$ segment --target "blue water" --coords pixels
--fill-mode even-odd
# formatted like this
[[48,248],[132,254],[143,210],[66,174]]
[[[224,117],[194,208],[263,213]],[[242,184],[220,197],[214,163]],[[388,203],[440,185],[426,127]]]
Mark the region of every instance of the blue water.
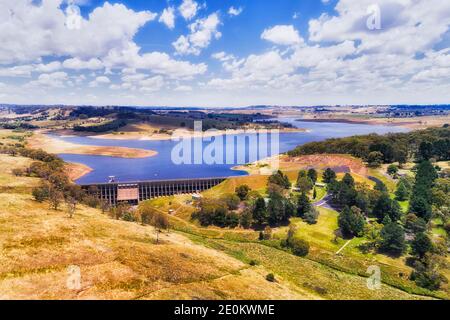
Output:
[[[233,170],[231,168],[239,164],[247,163],[250,159],[247,152],[243,163],[225,164],[184,164],[178,165],[173,163],[171,158],[172,150],[178,143],[170,140],[164,141],[122,140],[88,138],[90,137],[57,137],[62,140],[84,145],[111,146],[118,146],[158,151],[158,155],[153,157],[140,159],[129,159],[100,156],[63,154],[59,155],[66,161],[81,163],[90,167],[94,170],[80,179],[76,182],[82,184],[107,182],[109,176],[115,176],[119,182],[192,178],[239,176],[246,175],[246,172]],[[325,122],[305,122],[283,117],[281,121],[291,123],[297,127],[308,129],[310,132],[284,133],[279,134],[279,152],[285,152],[291,150],[297,146],[308,142],[319,141],[332,138],[373,133],[384,134],[390,132],[404,132],[408,129],[392,126],[356,124]],[[244,143],[248,152],[249,146],[249,140],[239,142],[236,141],[235,156],[239,147],[244,149]],[[202,142],[205,147],[212,142]],[[267,155],[271,155],[270,149]],[[212,137],[211,141],[216,140]]]

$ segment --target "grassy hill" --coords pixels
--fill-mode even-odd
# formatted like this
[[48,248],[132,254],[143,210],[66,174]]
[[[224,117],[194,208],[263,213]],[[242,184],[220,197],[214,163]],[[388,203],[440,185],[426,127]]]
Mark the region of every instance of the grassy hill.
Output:
[[[269,241],[257,241],[258,233],[254,231],[238,229],[203,228],[189,218],[194,208],[188,204],[189,196],[178,196],[156,199],[151,202],[161,211],[176,210],[170,220],[173,231],[161,235],[161,244],[156,244],[156,234],[154,228],[137,223],[113,220],[99,210],[79,205],[71,220],[63,207],[59,211],[51,210],[47,203],[37,203],[30,194],[31,188],[40,183],[38,178],[14,177],[11,171],[15,168],[24,168],[30,164],[30,159],[0,155],[0,299],[423,299],[428,298],[431,293],[416,287],[408,280],[398,275],[409,270],[402,262],[382,257],[369,257],[357,253],[356,244],[348,246],[342,256],[336,256],[335,251],[342,243],[334,243],[332,234],[336,226],[336,213],[323,208],[317,226],[308,226],[300,221],[293,220],[299,227],[299,232],[311,242],[311,254],[305,258],[297,257],[281,249]],[[382,265],[384,283],[381,290],[373,291],[367,288],[365,271],[370,264]],[[257,179],[245,177],[229,180],[209,192],[221,193],[233,191],[236,185],[247,182],[256,189],[263,187],[266,178]],[[70,266],[79,266],[81,273],[81,288],[74,290],[67,286]],[[274,238],[284,236],[285,228],[274,230]],[[269,282],[265,278],[268,273],[275,274],[276,282]],[[436,297],[446,298],[446,292],[432,294]]]

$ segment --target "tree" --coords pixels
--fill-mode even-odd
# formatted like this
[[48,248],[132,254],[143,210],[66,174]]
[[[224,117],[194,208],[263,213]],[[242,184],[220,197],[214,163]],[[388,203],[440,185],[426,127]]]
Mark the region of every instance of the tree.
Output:
[[159,242],[159,235],[162,231],[164,229],[168,229],[169,227],[169,223],[168,219],[166,215],[162,213],[156,212],[153,216],[151,221],[151,225],[155,228],[156,236],[157,236],[156,240],[156,244],[160,243]]
[[387,169],[387,173],[392,176],[394,176],[398,173],[399,169],[396,165],[392,164],[390,165],[389,165]]
[[311,208],[311,209],[307,211],[304,215],[304,219],[308,224],[312,225],[317,223],[317,220],[319,216],[319,212],[316,208],[312,207]]
[[69,215],[69,218],[73,218],[74,213],[75,214],[77,202],[75,198],[68,198],[67,200],[66,198],[67,211]]
[[343,176],[342,183],[343,183],[348,186],[348,187],[353,188],[355,187],[355,183],[354,178],[350,175],[352,174],[346,173],[345,172],[344,178]]
[[270,240],[272,236],[272,228],[271,230],[270,226],[266,226],[263,232],[263,239],[266,240]]
[[408,200],[409,194],[409,192],[403,181],[400,181],[397,186],[396,193],[395,191],[396,200],[400,201],[404,201]]
[[251,189],[250,188],[248,185],[241,185],[236,188],[236,194],[241,200],[242,201],[246,200],[249,192],[250,192]]
[[33,188],[32,190],[32,194],[34,198],[37,202],[42,202],[48,199],[49,197],[49,190],[48,186],[44,185],[41,185],[41,186]]
[[49,199],[51,207],[54,210],[58,210],[59,207],[64,198],[64,197],[63,193],[59,190],[55,189],[54,187],[50,187],[49,190]]
[[390,196],[386,193],[382,193],[375,204],[373,209],[372,214],[377,217],[379,222],[382,222],[386,216],[389,216],[390,220],[394,222],[400,220],[402,213],[401,208],[397,201],[390,199]]
[[317,171],[315,169],[311,168],[312,169],[309,169],[307,174],[308,178],[312,181],[314,185],[316,184],[318,177]]
[[242,213],[240,217],[239,222],[241,226],[242,227],[246,229],[250,228],[253,222],[253,216],[252,211],[248,208],[246,208]]
[[332,169],[328,168],[324,171],[323,175],[322,180],[323,178],[323,182],[328,184],[336,180],[336,174]]
[[424,141],[420,144],[419,149],[419,157],[423,160],[429,160],[432,156],[433,158],[433,144],[425,141]]
[[432,242],[428,236],[424,233],[423,232],[417,234],[411,244],[412,251],[413,255],[414,255],[421,259],[425,256],[425,254],[432,251],[433,250],[433,246]]
[[414,233],[421,233],[426,231],[427,229],[427,224],[425,220],[416,216],[416,215],[411,213],[406,216],[405,221],[405,228],[410,231]]
[[403,228],[396,222],[390,222],[385,225],[381,231],[380,235],[381,239],[380,244],[380,249],[385,252],[395,255],[400,256],[404,251],[406,246],[405,243],[405,233]]
[[414,213],[417,216],[425,220],[425,221],[429,221],[431,219],[432,215],[432,210],[431,206],[424,196],[420,195],[413,195],[411,198],[409,210],[410,213]]
[[339,216],[338,223],[341,230],[344,235],[350,237],[357,237],[362,236],[366,222],[365,218],[360,209],[354,206],[350,208],[346,206]]
[[302,217],[309,211],[310,211],[312,206],[308,197],[305,193],[302,193],[299,197],[297,203],[297,216]]
[[260,225],[262,225],[267,222],[267,215],[266,204],[264,198],[260,197],[256,199],[253,210],[253,219]]
[[317,197],[317,192],[315,187],[313,190],[313,199],[316,199]]
[[240,199],[237,195],[233,194],[225,194],[222,199],[225,203],[227,206],[229,210],[236,210],[238,207],[240,203]]
[[380,166],[383,162],[384,154],[378,151],[372,151],[374,152],[370,152],[367,158],[367,160],[369,167],[376,168]]
[[388,192],[388,188],[387,187],[381,180],[377,180],[375,186],[374,185],[374,190],[376,190],[382,192],[386,192],[386,193]]
[[307,193],[311,191],[314,185],[310,178],[305,176],[300,177],[300,175],[297,180],[296,186],[298,189],[300,193]]
[[308,242],[302,239],[301,239],[294,237],[289,241],[289,246],[291,249],[293,254],[297,256],[304,257],[308,255],[310,247]]
[[289,189],[291,186],[291,184],[287,176],[283,174],[279,169],[278,171],[271,176],[269,178],[269,183],[278,185],[285,189]]

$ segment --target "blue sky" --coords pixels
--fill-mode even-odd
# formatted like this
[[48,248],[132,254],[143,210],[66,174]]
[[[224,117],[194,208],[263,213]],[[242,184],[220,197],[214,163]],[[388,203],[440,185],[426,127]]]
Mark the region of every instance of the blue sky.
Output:
[[58,104],[207,106],[216,107],[262,104],[281,105],[435,103],[449,103],[450,93],[450,2],[437,0],[282,0],[278,1],[246,0],[201,1],[191,0],[102,1],[93,0],[1,0],[0,8],[0,103],[33,103]]

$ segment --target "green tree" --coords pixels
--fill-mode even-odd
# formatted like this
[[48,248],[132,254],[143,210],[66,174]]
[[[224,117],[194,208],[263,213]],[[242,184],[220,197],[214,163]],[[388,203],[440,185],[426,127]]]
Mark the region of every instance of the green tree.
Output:
[[307,223],[311,225],[316,224],[319,216],[319,212],[316,208],[312,207],[311,208],[311,209],[305,213],[303,218]]
[[323,182],[328,184],[336,180],[336,174],[332,169],[328,168],[324,171],[322,178]]
[[260,225],[264,225],[267,221],[267,213],[266,204],[264,198],[260,197],[256,199],[253,210],[253,219]]
[[300,193],[307,193],[311,191],[313,187],[314,184],[313,183],[309,177],[303,177],[305,176],[300,177],[300,175],[297,180],[296,186],[299,190]]
[[403,228],[396,222],[390,222],[385,225],[381,231],[380,236],[381,237],[380,244],[380,249],[385,252],[395,255],[400,256],[404,251],[406,246],[405,241],[405,233]]
[[414,255],[421,259],[425,256],[425,254],[432,251],[433,250],[433,246],[432,242],[428,236],[424,233],[420,233],[416,235],[414,240],[412,241],[411,246],[413,255]]
[[291,249],[293,254],[297,256],[304,257],[308,255],[310,248],[310,246],[308,242],[302,239],[301,239],[294,237],[289,241],[289,246]]
[[397,186],[397,188],[395,194],[397,200],[400,201],[404,201],[408,200],[409,194],[409,192],[403,181],[400,181]]
[[425,221],[429,221],[431,219],[432,215],[432,207],[422,194],[416,194],[411,197],[410,205],[409,210],[410,213],[414,213],[417,216],[425,220]]
[[236,188],[236,194],[242,201],[246,200],[249,193],[251,189],[250,188],[248,185],[241,185]]
[[285,189],[290,189],[291,185],[291,184],[287,176],[282,173],[283,172],[279,170],[271,176],[269,178],[269,183],[277,185]]
[[398,172],[399,170],[397,166],[393,164],[389,165],[387,169],[387,173],[392,176],[395,176]]
[[383,162],[384,154],[378,151],[372,151],[374,152],[370,152],[367,158],[367,160],[369,167],[375,168],[380,167]]
[[242,227],[246,229],[250,228],[253,222],[253,215],[252,211],[248,208],[246,208],[242,213],[240,217],[239,222]]
[[401,208],[397,201],[390,199],[390,196],[386,193],[382,193],[375,204],[373,209],[372,214],[377,217],[379,222],[382,222],[386,216],[389,216],[390,220],[394,222],[400,220],[402,213]]
[[366,222],[365,218],[360,209],[354,206],[350,208],[346,206],[339,216],[338,223],[341,230],[344,235],[348,237],[357,237],[362,236]]
[[317,171],[315,169],[311,168],[310,170],[309,168],[307,175],[309,179],[314,183],[312,184],[316,184],[318,177]]
[[354,178],[350,175],[352,174],[346,173],[345,172],[344,178],[343,176],[342,183],[343,183],[348,186],[348,187],[353,188],[355,187],[355,183]]
[[311,205],[310,201],[306,193],[302,193],[299,197],[297,203],[297,216],[302,217],[309,211],[310,211],[312,206]]

